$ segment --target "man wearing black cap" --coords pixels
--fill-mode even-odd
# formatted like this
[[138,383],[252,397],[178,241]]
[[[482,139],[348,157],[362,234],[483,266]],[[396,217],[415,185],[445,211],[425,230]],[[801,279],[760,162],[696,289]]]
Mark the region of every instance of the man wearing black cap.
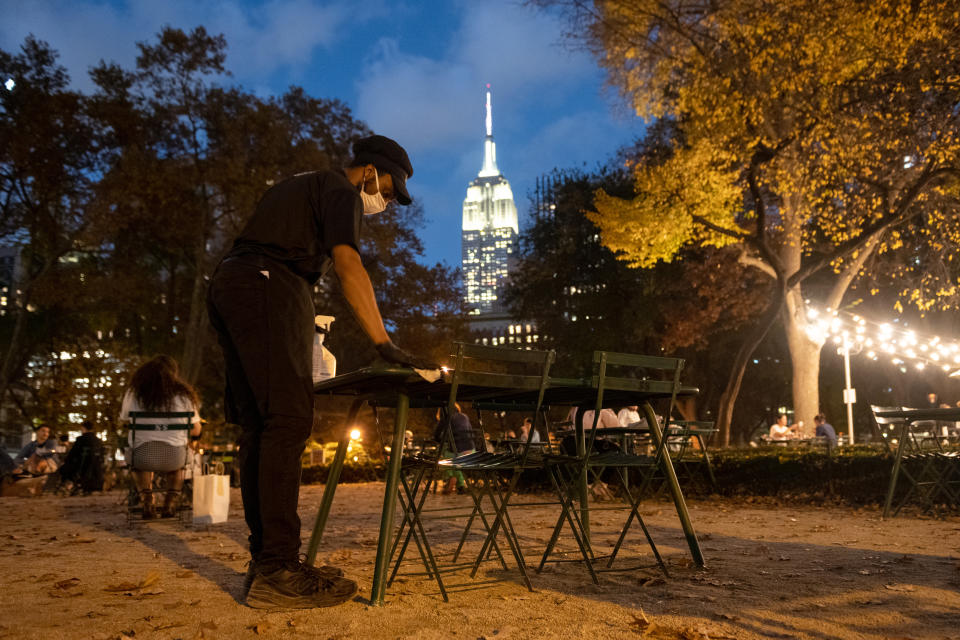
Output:
[[226,370],[226,420],[241,426],[240,453],[241,489],[252,557],[244,587],[247,605],[258,608],[304,608],[337,605],[352,598],[358,587],[334,567],[313,568],[299,561],[300,521],[297,515],[301,455],[313,424],[312,353],[315,314],[311,294],[312,286],[333,266],[346,300],[382,358],[392,363],[420,368],[436,368],[431,362],[408,353],[391,343],[378,309],[372,286],[358,253],[361,215],[382,212],[390,200],[406,205],[412,202],[405,184],[413,171],[406,151],[392,139],[375,135],[354,142],[354,161],[343,170],[302,173],[269,188],[210,282],[208,309],[224,354]]

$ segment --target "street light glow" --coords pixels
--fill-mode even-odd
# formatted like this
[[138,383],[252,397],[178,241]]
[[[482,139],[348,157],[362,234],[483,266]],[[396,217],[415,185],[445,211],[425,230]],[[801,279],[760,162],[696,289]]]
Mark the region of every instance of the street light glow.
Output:
[[5,88],[9,91],[12,91],[16,85],[15,81],[11,78],[8,78],[4,84]]
[[359,440],[361,435],[361,433],[358,429],[355,429],[351,430],[350,435],[351,440]]

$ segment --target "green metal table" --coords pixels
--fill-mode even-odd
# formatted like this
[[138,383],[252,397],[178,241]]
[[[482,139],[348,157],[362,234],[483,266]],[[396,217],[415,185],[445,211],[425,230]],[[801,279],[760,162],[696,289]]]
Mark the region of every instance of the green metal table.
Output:
[[885,519],[889,517],[895,490],[899,475],[907,440],[910,436],[910,424],[920,421],[933,421],[956,422],[960,421],[960,408],[924,408],[919,409],[884,410],[874,413],[879,418],[889,418],[902,420],[899,432],[899,437],[892,467],[891,476],[882,517]]
[[[346,456],[350,426],[363,404],[395,409],[395,421],[387,471],[376,558],[370,601],[374,606],[383,605],[394,523],[395,508],[398,492],[407,415],[410,408],[430,408],[446,406],[450,391],[450,371],[445,371],[440,380],[430,383],[410,369],[393,367],[369,367],[329,379],[313,386],[315,395],[353,397],[354,401],[349,411],[340,443],[329,473],[308,548],[307,562],[314,563]],[[492,403],[505,407],[529,407],[532,389],[518,388],[516,376],[506,374],[484,374],[481,384],[460,383],[457,393],[458,401]],[[671,383],[650,380],[640,391],[609,391],[605,396],[605,406],[640,405],[655,437],[664,437],[649,402],[671,393]],[[589,379],[571,379],[551,378],[544,405],[592,407],[597,393]],[[665,455],[664,471],[693,560],[701,567],[705,563],[670,457]],[[682,395],[694,395],[699,391],[695,388],[683,387]],[[586,495],[586,485],[581,490]]]

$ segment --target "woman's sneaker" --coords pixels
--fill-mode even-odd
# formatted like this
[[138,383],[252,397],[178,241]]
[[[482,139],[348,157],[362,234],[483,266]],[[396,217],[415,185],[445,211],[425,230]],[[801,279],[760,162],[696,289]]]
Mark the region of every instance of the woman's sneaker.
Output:
[[355,581],[342,577],[327,577],[318,575],[317,570],[296,561],[268,571],[257,570],[246,598],[246,604],[252,608],[265,609],[281,608],[290,609],[314,608],[335,606],[346,602],[353,598],[359,590]]
[[[314,572],[317,578],[328,578],[341,577],[345,574],[343,570],[335,566],[327,565],[316,567],[306,563],[304,555],[301,553],[301,564],[306,570]],[[242,589],[242,599],[246,598],[257,572],[258,563],[255,559],[247,563],[247,568]]]

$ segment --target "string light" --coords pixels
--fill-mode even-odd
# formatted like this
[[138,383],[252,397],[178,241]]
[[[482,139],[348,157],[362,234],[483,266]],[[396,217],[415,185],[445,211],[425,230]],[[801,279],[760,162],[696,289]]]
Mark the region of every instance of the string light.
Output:
[[913,330],[888,322],[880,323],[870,321],[856,314],[828,308],[821,310],[809,306],[808,300],[807,317],[807,333],[812,340],[849,346],[851,353],[862,352],[867,358],[876,361],[885,356],[904,373],[908,365],[921,371],[929,366],[943,371],[954,377],[960,376],[960,340],[944,340],[941,336],[920,334]]

